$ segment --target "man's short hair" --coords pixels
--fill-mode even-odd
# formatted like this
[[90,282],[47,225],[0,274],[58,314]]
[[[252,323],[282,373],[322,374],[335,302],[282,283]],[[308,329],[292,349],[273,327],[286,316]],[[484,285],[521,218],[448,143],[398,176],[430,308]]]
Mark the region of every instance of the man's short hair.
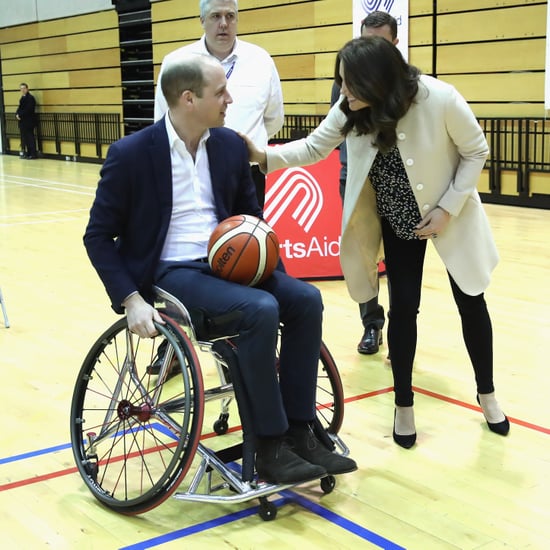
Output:
[[397,37],[397,20],[387,12],[379,11],[373,11],[362,20],[360,29],[362,33],[365,28],[379,28],[383,26],[388,25],[390,29],[391,35],[394,41]]
[[205,84],[203,70],[204,61],[210,58],[202,54],[189,54],[183,57],[180,57],[168,63],[162,72],[160,83],[163,94],[170,108],[176,105],[182,93],[186,90],[193,91],[198,97],[202,97],[203,89]]
[[[199,0],[199,4],[200,18],[203,19],[207,16],[211,9],[211,4],[212,4],[214,0]],[[232,0],[234,4],[236,12],[238,12],[238,0]]]

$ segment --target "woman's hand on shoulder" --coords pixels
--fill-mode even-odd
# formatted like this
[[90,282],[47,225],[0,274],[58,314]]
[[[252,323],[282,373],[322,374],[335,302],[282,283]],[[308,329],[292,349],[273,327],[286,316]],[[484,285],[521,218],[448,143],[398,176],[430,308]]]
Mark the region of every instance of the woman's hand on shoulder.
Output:
[[265,150],[259,149],[247,135],[240,132],[237,132],[240,137],[244,140],[246,145],[248,149],[249,157],[249,161],[252,163],[257,163],[260,167],[261,171],[265,173],[267,169],[267,159]]

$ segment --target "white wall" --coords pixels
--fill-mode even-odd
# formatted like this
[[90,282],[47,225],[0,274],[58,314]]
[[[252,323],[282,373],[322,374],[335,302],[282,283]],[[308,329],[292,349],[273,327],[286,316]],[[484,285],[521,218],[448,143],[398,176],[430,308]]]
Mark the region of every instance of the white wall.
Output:
[[0,0],[0,28],[38,21],[67,17],[75,15],[107,10],[114,7],[111,0]]

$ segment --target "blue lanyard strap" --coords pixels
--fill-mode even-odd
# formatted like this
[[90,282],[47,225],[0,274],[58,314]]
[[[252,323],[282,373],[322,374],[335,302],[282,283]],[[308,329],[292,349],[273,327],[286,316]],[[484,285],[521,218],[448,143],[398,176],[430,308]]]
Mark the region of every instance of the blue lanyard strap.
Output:
[[226,73],[226,79],[229,79],[233,71],[235,66],[236,60],[234,60]]

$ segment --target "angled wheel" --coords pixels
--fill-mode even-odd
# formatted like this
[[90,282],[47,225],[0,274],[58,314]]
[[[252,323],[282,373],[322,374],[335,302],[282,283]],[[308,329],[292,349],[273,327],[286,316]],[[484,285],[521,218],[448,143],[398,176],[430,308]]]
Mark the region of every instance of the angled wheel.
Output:
[[316,399],[317,417],[322,427],[328,432],[332,434],[337,434],[341,427],[343,421],[344,411],[344,396],[342,382],[335,362],[330,352],[324,342],[321,342],[320,356],[317,383]]
[[258,512],[261,518],[265,521],[272,521],[276,518],[277,514],[277,507],[265,497],[260,497],[259,500],[260,502]]
[[77,467],[87,486],[97,499],[113,510],[130,515],[144,512],[160,504],[175,491],[189,469],[197,448],[202,429],[204,406],[202,375],[195,351],[188,337],[175,322],[163,315],[166,325],[155,325],[160,335],[151,339],[141,339],[128,330],[126,318],[121,319],[110,327],[94,344],[83,363],[75,384],[70,415],[72,448]]

